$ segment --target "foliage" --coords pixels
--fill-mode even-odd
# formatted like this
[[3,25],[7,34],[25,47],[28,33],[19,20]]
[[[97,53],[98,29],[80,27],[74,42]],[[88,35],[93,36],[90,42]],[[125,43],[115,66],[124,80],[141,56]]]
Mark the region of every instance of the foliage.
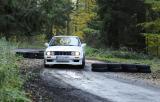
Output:
[[146,39],[147,49],[146,49],[148,53],[149,54],[159,56],[160,52],[160,45],[159,47],[160,41],[159,42],[160,36],[159,38],[160,30],[160,1],[158,0],[146,0],[146,4],[147,3],[151,5],[150,8],[152,9],[149,9],[146,16],[147,20],[147,21],[141,24],[140,24],[143,28],[143,30],[145,34],[144,34]]
[[103,47],[103,44],[101,42],[101,38],[99,33],[101,32],[98,30],[97,30],[90,28],[86,28],[83,30],[84,34],[84,38],[85,42],[91,46],[96,47],[100,47],[98,48]]
[[77,35],[78,36],[82,39],[83,39],[85,35],[83,31],[87,26],[87,24],[92,18],[96,17],[96,12],[93,11],[96,6],[96,4],[95,0],[76,0],[74,4],[74,9],[73,14],[72,12],[70,16],[71,16],[72,32],[73,35]]
[[95,56],[97,56],[107,58],[116,58],[131,59],[152,59],[152,57],[144,54],[142,53],[137,53],[133,51],[131,51],[124,49],[124,48],[120,50],[115,50],[117,51],[110,49],[98,49],[90,47],[87,47],[86,50],[86,55],[90,57]]
[[34,34],[41,33],[47,33],[48,37],[50,37],[53,32],[52,33],[53,28],[57,27],[58,28],[65,27],[65,21],[67,21],[69,19],[67,15],[71,10],[71,2],[68,0],[1,0],[0,3],[0,32],[2,35],[0,36],[4,36],[8,39],[11,36],[16,34],[17,35],[22,36],[27,35],[25,36],[30,36]]
[[144,34],[146,39],[147,49],[146,49],[148,54],[153,55],[159,57],[160,57],[160,34]]
[[[45,38],[47,37],[43,34],[39,35],[33,36],[32,37],[28,39],[29,38],[24,38],[18,41],[19,42],[13,42],[16,43],[18,49],[19,48],[30,48],[37,49],[35,48],[41,49],[45,48],[44,44],[47,42],[48,42]],[[29,39],[29,43],[28,41]]]
[[160,10],[160,6],[158,5],[160,5],[160,1],[158,0],[145,0],[146,3],[152,4],[152,9],[155,11],[159,11]]
[[143,23],[142,26],[143,26],[145,31],[147,32],[154,33],[160,33],[160,19],[158,17],[158,19],[148,22]]
[[147,33],[160,33],[160,1],[156,0],[147,0],[147,3],[151,5],[151,9],[148,10],[148,11],[146,19],[147,17],[147,21],[141,24],[144,28],[146,34]]
[[147,43],[148,47],[158,47],[156,46],[160,47],[160,34],[145,34],[145,36],[148,41]]
[[13,49],[13,47],[3,39],[1,39],[0,42],[0,51],[1,49],[0,57],[1,61],[0,62],[0,101],[3,102],[29,102],[29,100],[25,97],[25,93],[22,91],[21,87],[23,83],[23,81],[20,77],[20,75],[19,68],[17,64],[17,59],[18,61],[19,57],[16,57],[15,54],[14,55],[12,51],[11,53],[11,49]]
[[98,49],[90,47],[87,47],[86,50],[86,54],[87,58],[92,59],[97,59],[103,61],[105,61],[111,63],[121,63],[136,64],[146,64],[151,66],[152,71],[155,71],[160,70],[159,65],[160,67],[160,60],[157,58],[143,54],[143,53],[130,52],[126,50],[122,50],[116,51],[109,49]]
[[100,17],[101,20],[103,21],[101,37],[102,37],[104,42],[106,46],[118,49],[122,46],[125,46],[137,50],[145,48],[145,42],[144,38],[140,35],[141,29],[141,27],[137,26],[137,24],[145,22],[146,14],[146,9],[149,7],[145,4],[144,0],[97,0],[98,8],[98,13]]

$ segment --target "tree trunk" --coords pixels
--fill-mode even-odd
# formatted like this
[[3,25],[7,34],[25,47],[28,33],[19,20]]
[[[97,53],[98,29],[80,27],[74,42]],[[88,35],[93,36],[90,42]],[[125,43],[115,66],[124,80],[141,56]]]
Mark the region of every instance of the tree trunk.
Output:
[[[67,35],[70,35],[71,34],[70,21],[71,20],[67,20]],[[69,14],[67,14],[68,18],[70,17]]]
[[49,41],[52,37],[52,35],[53,31],[52,33],[53,26],[53,22],[49,24],[48,27],[46,39]]

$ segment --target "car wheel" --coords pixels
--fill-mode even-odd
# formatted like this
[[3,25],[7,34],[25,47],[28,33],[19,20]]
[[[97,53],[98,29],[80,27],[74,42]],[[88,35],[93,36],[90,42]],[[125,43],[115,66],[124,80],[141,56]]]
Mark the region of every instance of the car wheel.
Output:
[[85,65],[85,57],[82,62],[82,65],[79,66],[80,69],[84,69]]
[[44,65],[45,68],[49,68],[50,66],[46,64],[44,64]]
[[78,66],[80,69],[84,69],[85,65],[83,64]]

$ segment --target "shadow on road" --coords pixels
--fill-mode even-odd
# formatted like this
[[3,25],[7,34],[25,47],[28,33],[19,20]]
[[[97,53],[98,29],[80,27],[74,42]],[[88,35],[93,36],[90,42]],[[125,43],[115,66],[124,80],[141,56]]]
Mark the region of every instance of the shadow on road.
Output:
[[84,70],[82,69],[78,66],[70,65],[53,65],[46,68],[49,69],[62,69],[63,71],[63,69],[67,70],[68,68],[68,70],[72,69],[79,70]]

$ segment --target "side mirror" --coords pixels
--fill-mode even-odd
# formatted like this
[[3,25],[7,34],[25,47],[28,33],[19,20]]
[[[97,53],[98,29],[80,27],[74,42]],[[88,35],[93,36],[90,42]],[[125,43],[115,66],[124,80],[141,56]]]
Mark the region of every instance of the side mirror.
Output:
[[49,47],[49,44],[47,43],[43,44],[47,47]]
[[84,48],[86,45],[86,43],[82,43],[84,44],[80,45]]

